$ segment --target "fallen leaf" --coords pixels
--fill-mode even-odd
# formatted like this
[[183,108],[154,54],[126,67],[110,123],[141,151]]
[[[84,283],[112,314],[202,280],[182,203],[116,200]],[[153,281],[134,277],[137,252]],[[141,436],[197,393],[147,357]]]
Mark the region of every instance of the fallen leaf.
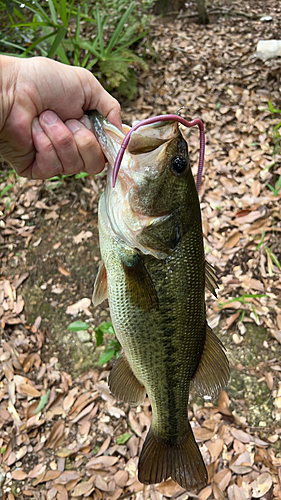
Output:
[[27,475],[23,470],[19,469],[12,471],[11,474],[12,478],[16,480],[21,480],[19,481],[26,479]]
[[267,472],[261,474],[251,485],[253,497],[256,498],[260,498],[266,494],[270,489],[272,485],[272,479],[271,475]]

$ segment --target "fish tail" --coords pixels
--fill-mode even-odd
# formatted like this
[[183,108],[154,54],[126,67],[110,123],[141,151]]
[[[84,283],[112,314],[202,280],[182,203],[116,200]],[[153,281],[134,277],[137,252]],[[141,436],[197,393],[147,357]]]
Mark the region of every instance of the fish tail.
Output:
[[188,429],[184,436],[176,441],[176,443],[156,435],[152,428],[150,428],[143,446],[139,461],[138,470],[138,480],[144,484],[153,484],[158,483],[171,477],[175,481],[183,488],[189,490],[198,490],[205,486],[208,482],[208,474],[199,449],[195,441],[190,425],[188,423]]

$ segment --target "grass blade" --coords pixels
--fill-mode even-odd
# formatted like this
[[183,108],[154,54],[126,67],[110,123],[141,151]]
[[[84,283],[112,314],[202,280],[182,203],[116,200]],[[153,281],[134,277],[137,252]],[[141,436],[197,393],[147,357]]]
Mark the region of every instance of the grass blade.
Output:
[[81,12],[81,8],[79,4],[77,11],[76,20],[75,43],[74,54],[74,65],[77,66],[79,65],[79,51],[80,31],[80,26]]
[[114,32],[111,37],[110,41],[106,49],[106,54],[108,55],[112,50],[114,46],[115,46],[127,20],[131,14],[132,11],[135,5],[134,1],[133,3],[131,3],[128,9],[124,14],[120,20]]
[[57,18],[57,13],[52,0],[48,0],[48,3],[52,19],[53,23],[56,23],[56,25],[58,21]]
[[45,40],[55,35],[53,34],[55,33],[51,32],[35,40],[22,55],[22,57],[24,57],[31,52],[32,49],[36,47],[41,51],[42,55],[47,56],[47,52],[41,47],[40,48],[40,43]]
[[69,65],[71,64],[69,59],[62,45],[59,45],[56,52],[61,62],[63,62],[65,64]]
[[103,19],[100,15],[98,7],[96,13],[96,14],[98,33],[98,37],[100,48],[101,57],[103,58],[104,56],[104,51],[103,32]]
[[57,51],[58,48],[61,43],[67,32],[67,28],[65,26],[61,26],[58,30],[54,41],[48,52],[47,57],[52,58],[54,58],[53,57]]

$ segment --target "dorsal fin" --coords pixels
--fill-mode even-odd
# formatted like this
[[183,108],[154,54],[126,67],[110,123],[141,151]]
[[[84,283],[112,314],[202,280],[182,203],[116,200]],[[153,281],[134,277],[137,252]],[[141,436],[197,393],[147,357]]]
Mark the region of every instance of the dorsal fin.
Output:
[[217,298],[216,289],[219,288],[218,282],[218,278],[216,274],[216,272],[213,266],[207,261],[205,261],[205,285],[208,290]]

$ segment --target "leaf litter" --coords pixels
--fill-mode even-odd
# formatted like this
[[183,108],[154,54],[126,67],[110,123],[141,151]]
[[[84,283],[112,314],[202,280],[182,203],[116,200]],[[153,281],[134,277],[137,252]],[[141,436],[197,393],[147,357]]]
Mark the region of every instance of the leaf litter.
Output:
[[[281,395],[281,294],[280,273],[281,251],[281,191],[276,188],[281,171],[281,156],[277,151],[273,156],[273,128],[279,121],[269,113],[267,99],[280,109],[280,59],[261,62],[254,57],[258,39],[276,38],[281,22],[281,8],[274,1],[251,4],[237,1],[232,3],[237,14],[226,16],[219,2],[207,29],[199,28],[185,12],[172,20],[154,20],[147,52],[151,56],[148,73],[139,75],[139,96],[136,103],[123,105],[124,121],[131,122],[164,112],[175,112],[183,106],[182,114],[188,118],[203,117],[207,137],[205,171],[201,194],[201,203],[207,259],[217,268],[221,281],[217,301],[207,299],[207,311],[212,327],[223,331],[221,337],[230,349],[230,361],[235,375],[240,370],[242,377],[253,376],[268,388],[263,405],[272,400],[271,423],[252,425],[247,396],[227,388],[215,404],[199,403],[192,395],[189,415],[192,427],[208,469],[210,484],[198,494],[184,491],[170,479],[158,485],[144,486],[137,479],[138,457],[151,421],[150,401],[134,409],[118,403],[110,393],[107,384],[108,370],[89,369],[77,376],[67,369],[57,369],[58,357],[43,351],[50,335],[40,314],[30,325],[26,318],[27,298],[21,291],[39,265],[25,266],[17,255],[17,247],[25,254],[43,247],[44,237],[38,225],[40,218],[48,225],[58,224],[66,210],[78,209],[82,217],[90,211],[96,225],[97,203],[104,177],[80,179],[81,194],[79,204],[70,180],[64,180],[64,190],[57,195],[54,183],[16,179],[12,173],[7,180],[0,178],[0,191],[9,182],[15,185],[0,201],[0,331],[0,483],[4,497],[10,500],[17,498],[56,499],[86,498],[116,500],[125,498],[158,500],[195,498],[241,500],[254,498],[281,499],[281,453],[280,449]],[[75,277],[66,261],[57,258],[55,272],[40,286],[43,292],[61,296],[66,313],[87,322],[93,317],[98,326],[89,297],[75,292],[73,302],[63,302],[64,290]],[[249,365],[235,362],[233,352],[247,344],[247,328],[252,325],[265,328],[266,334],[261,346],[268,355],[264,358],[259,352]],[[91,239],[95,227],[85,225],[70,236],[73,246],[83,245]],[[187,136],[192,164],[197,166],[198,136],[189,129]],[[258,18],[267,10],[274,19],[267,24]],[[61,240],[52,242],[54,251],[63,251]],[[251,17],[239,16],[239,10]],[[93,259],[97,265],[98,254]]]

